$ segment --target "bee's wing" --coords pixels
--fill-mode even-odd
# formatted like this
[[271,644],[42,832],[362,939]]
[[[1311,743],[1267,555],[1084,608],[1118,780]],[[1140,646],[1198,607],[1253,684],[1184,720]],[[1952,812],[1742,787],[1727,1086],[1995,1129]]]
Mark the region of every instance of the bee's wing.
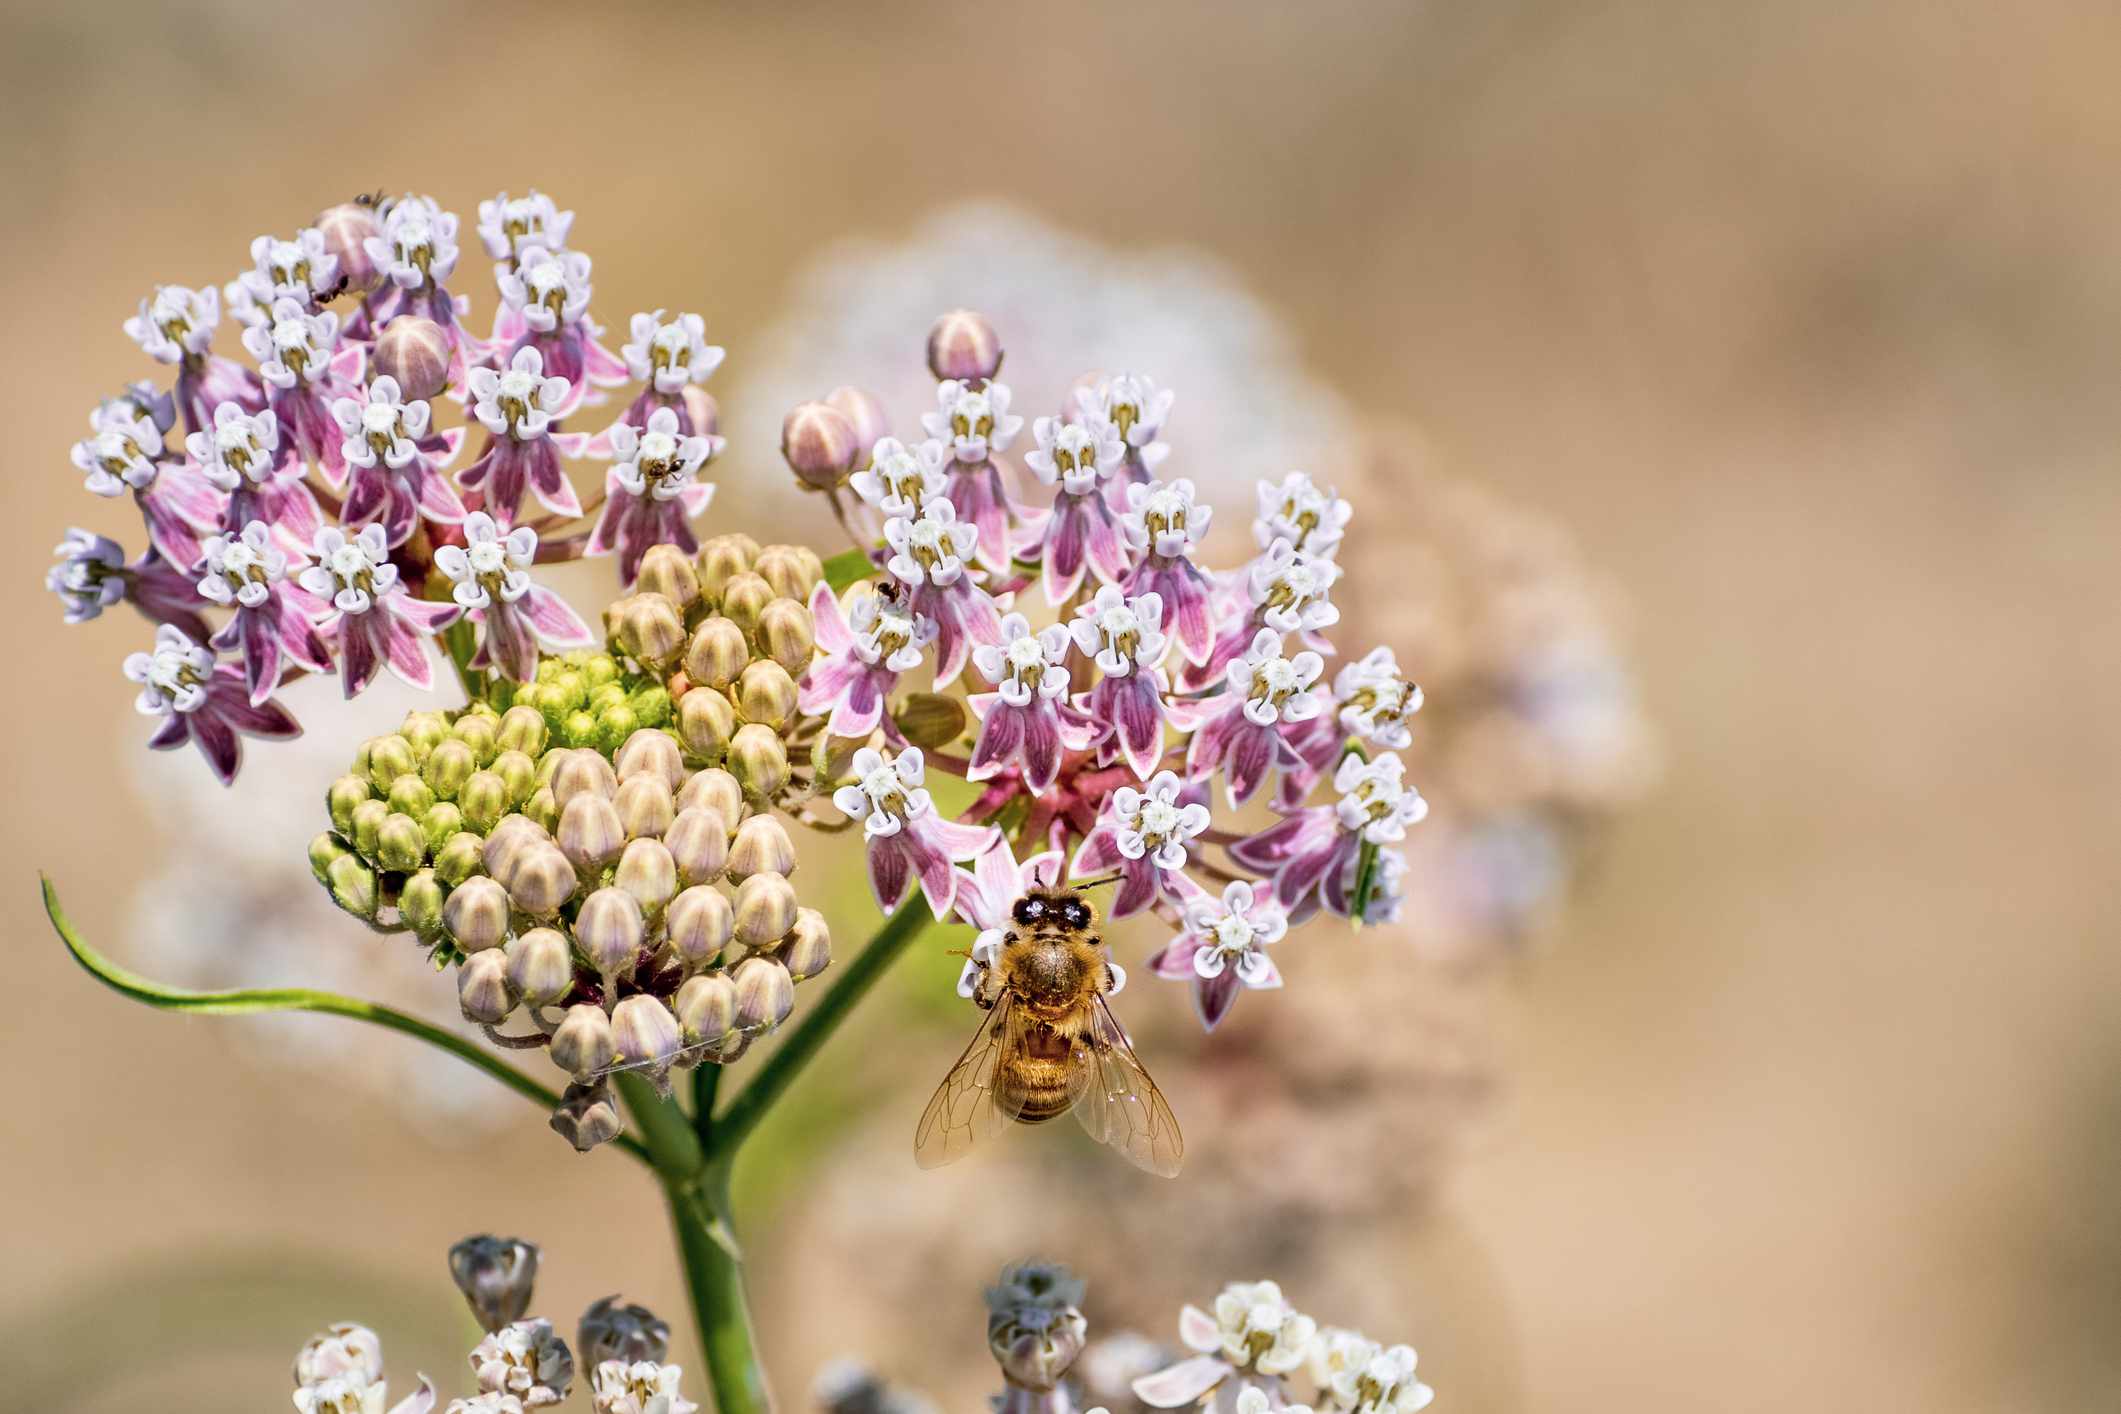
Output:
[[1164,1097],[1137,1058],[1130,1043],[1102,994],[1091,1000],[1084,1035],[1075,1042],[1069,1088],[1076,1099],[1072,1109],[1085,1131],[1098,1141],[1117,1150],[1138,1167],[1167,1178],[1178,1173],[1185,1149],[1179,1127]]
[[1016,1016],[1012,998],[1006,994],[986,1016],[968,1046],[934,1094],[919,1120],[915,1137],[916,1162],[924,1169],[940,1167],[963,1157],[977,1140],[995,1134],[1012,1118],[995,1096],[995,1080],[1007,1057],[1022,1046],[1023,1028]]

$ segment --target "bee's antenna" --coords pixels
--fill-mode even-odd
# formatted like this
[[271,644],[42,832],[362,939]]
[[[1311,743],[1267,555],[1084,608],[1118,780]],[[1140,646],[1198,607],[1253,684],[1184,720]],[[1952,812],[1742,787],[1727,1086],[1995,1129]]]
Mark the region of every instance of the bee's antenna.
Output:
[[1081,891],[1117,884],[1123,876],[1117,871],[1085,880],[1068,880],[1068,886]]

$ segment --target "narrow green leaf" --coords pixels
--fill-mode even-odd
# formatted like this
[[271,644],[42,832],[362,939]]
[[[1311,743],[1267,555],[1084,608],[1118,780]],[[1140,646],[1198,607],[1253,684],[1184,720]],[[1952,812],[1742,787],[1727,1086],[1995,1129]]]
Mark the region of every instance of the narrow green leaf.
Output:
[[875,574],[875,567],[865,551],[858,549],[849,549],[824,561],[825,581],[836,593],[842,591],[855,582]]

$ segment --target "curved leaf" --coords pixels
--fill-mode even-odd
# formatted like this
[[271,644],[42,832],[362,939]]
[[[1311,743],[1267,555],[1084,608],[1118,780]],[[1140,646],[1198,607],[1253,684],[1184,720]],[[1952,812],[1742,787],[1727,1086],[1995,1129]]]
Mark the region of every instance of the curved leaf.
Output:
[[825,582],[836,592],[842,591],[854,582],[872,576],[876,571],[876,567],[865,550],[850,549],[824,560]]

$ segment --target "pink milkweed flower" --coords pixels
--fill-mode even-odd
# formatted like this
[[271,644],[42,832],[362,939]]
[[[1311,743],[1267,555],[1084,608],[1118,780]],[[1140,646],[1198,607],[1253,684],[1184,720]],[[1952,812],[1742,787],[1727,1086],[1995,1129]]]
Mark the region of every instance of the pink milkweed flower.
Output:
[[644,429],[621,422],[606,433],[616,461],[607,474],[605,502],[585,552],[593,556],[618,552],[622,579],[630,585],[648,547],[669,542],[691,555],[699,547],[688,521],[704,512],[715,492],[713,484],[696,481],[697,474],[725,444],[722,437],[682,433],[678,414],[668,407],[655,410]]
[[1047,486],[1057,488],[1052,509],[1044,519],[1037,539],[1023,547],[1027,558],[1042,560],[1042,586],[1049,603],[1063,604],[1081,584],[1086,568],[1107,585],[1124,580],[1130,567],[1125,537],[1103,489],[1124,458],[1124,441],[1110,425],[1100,422],[1069,422],[1042,416],[1032,425],[1038,448],[1026,455],[1025,464]]
[[505,530],[484,511],[471,513],[463,523],[464,546],[442,545],[434,551],[434,564],[454,585],[452,596],[485,630],[469,667],[493,667],[516,682],[530,682],[535,676],[541,642],[554,650],[587,647],[596,641],[588,626],[558,594],[533,582],[529,573],[540,537],[528,526]]
[[941,441],[931,438],[910,449],[897,438],[886,436],[874,444],[868,466],[854,473],[847,484],[863,501],[876,508],[884,517],[917,517],[929,502],[945,497],[950,478],[944,467],[950,454]]
[[492,199],[479,202],[476,230],[489,256],[496,261],[517,261],[528,247],[541,247],[549,251],[564,251],[575,212],[559,210],[552,198],[533,189],[521,197],[512,199],[505,190]]
[[1333,649],[1320,631],[1338,622],[1340,614],[1329,596],[1341,570],[1335,561],[1320,555],[1298,551],[1287,538],[1278,538],[1241,572],[1251,612],[1241,619],[1233,615],[1205,661],[1181,673],[1181,685],[1190,692],[1221,678],[1229,662],[1247,649],[1260,626],[1299,634],[1306,646],[1325,655]]
[[855,753],[852,764],[855,781],[834,791],[833,802],[844,814],[863,823],[870,885],[877,904],[887,913],[896,908],[916,879],[936,919],[945,918],[955,902],[959,873],[951,865],[976,859],[999,839],[999,831],[990,827],[966,825],[943,819],[924,786],[924,757],[918,747],[908,747],[893,758],[866,746]]
[[1353,506],[1330,488],[1319,488],[1307,473],[1292,470],[1279,484],[1261,479],[1257,486],[1258,514],[1253,523],[1255,539],[1261,550],[1268,550],[1276,540],[1287,540],[1293,549],[1309,555],[1331,558],[1336,554],[1353,514]]
[[525,246],[514,269],[498,268],[495,278],[507,308],[519,318],[524,328],[513,348],[536,348],[542,355],[547,373],[568,380],[568,394],[554,415],[566,417],[584,404],[603,402],[602,393],[592,394],[592,385],[601,388],[623,384],[627,375],[626,364],[596,341],[601,328],[588,317],[592,262],[587,255],[573,251],[554,252],[538,246]]
[[1203,894],[1184,908],[1184,930],[1145,964],[1160,977],[1191,982],[1197,1010],[1205,1029],[1212,1031],[1243,989],[1274,989],[1283,985],[1280,973],[1265,949],[1286,935],[1288,924],[1285,914],[1273,903],[1256,899],[1253,884],[1239,879],[1228,884],[1219,899]]
[[909,593],[908,609],[933,621],[937,628],[938,660],[935,685],[939,692],[954,682],[966,663],[973,645],[1001,642],[1000,616],[992,596],[973,582],[966,564],[977,546],[978,526],[959,517],[955,504],[947,498],[930,501],[917,516],[889,518],[883,531],[891,552],[884,567]]
[[[361,396],[337,399],[331,411],[343,434],[341,455],[353,470],[351,485],[341,518],[347,528],[379,523],[390,547],[409,541],[421,516],[442,523],[460,523],[466,514],[464,506],[428,452],[437,442],[428,436],[432,413],[426,400],[405,400],[395,378],[380,374],[361,391]],[[458,441],[445,435],[441,444],[452,453]]]
[[827,733],[846,738],[863,738],[878,725],[886,701],[901,674],[919,666],[925,648],[938,636],[934,620],[912,612],[895,589],[858,588],[845,617],[839,600],[828,584],[820,583],[812,592],[810,604],[818,647],[824,655],[810,666],[800,682],[799,706],[806,715],[829,713]]
[[148,744],[154,750],[171,750],[188,741],[195,745],[224,785],[233,781],[241,764],[241,735],[267,739],[289,739],[300,735],[302,729],[278,701],[252,702],[243,684],[243,672],[232,664],[218,663],[214,653],[171,624],[158,627],[152,651],[132,653],[123,664],[124,676],[142,686],[135,707],[142,714],[165,719]]
[[483,354],[482,343],[461,326],[461,311],[469,307],[444,286],[459,259],[457,215],[442,210],[431,198],[410,193],[389,202],[382,212],[380,234],[363,238],[363,249],[381,279],[352,322],[351,333],[368,338],[399,315],[414,315],[432,320],[449,338],[452,353],[448,385],[462,387],[467,361]]
[[330,651],[314,624],[327,610],[318,598],[287,578],[289,559],[271,526],[253,519],[238,537],[218,536],[206,541],[205,574],[195,586],[201,598],[235,613],[210,643],[216,650],[240,652],[250,702],[261,705],[277,687],[286,664],[320,674],[331,667]]
[[[1063,854],[1057,850],[1044,851],[1017,862],[1006,839],[999,839],[976,858],[970,872],[959,871],[953,907],[958,917],[979,931],[956,987],[961,997],[972,998],[982,965],[993,966],[1014,904],[1029,888],[1053,889],[1059,886],[1065,874]],[[1124,972],[1114,963],[1115,991],[1124,985]]]
[[340,318],[334,311],[307,312],[291,299],[273,303],[270,316],[243,329],[243,345],[258,360],[270,407],[295,451],[318,470],[333,489],[343,487],[349,474],[342,450],[343,434],[330,410],[337,398],[354,396],[360,388],[365,355],[362,344],[340,341]]
[[1403,750],[1412,744],[1406,718],[1419,711],[1423,703],[1422,689],[1402,675],[1392,648],[1380,645],[1363,658],[1343,666],[1334,683],[1334,695],[1339,707],[1339,725],[1360,740],[1388,750]]
[[71,460],[85,474],[85,488],[98,496],[115,497],[131,490],[155,549],[179,569],[192,570],[203,558],[202,534],[219,530],[226,499],[196,467],[160,459],[166,449],[162,430],[123,401],[106,404],[90,416],[94,435],[73,445]]
[[1128,764],[1138,778],[1147,779],[1163,754],[1164,695],[1169,685],[1161,665],[1169,642],[1161,630],[1162,604],[1154,592],[1128,599],[1115,586],[1105,585],[1090,602],[1081,606],[1069,628],[1077,647],[1092,660],[1103,676],[1077,705],[1105,736],[1116,737]]
[[1155,592],[1163,605],[1162,630],[1173,636],[1186,660],[1197,665],[1207,661],[1215,640],[1213,585],[1190,557],[1212,521],[1212,507],[1196,503],[1194,483],[1184,477],[1165,484],[1151,481],[1126,485],[1122,527],[1131,546],[1142,556],[1121,586],[1130,597]]
[[285,548],[298,555],[306,552],[324,521],[322,513],[306,483],[301,460],[281,448],[279,420],[270,408],[252,415],[235,403],[223,403],[215,411],[212,429],[190,433],[184,443],[191,462],[210,484],[227,496],[221,525],[233,534],[254,523],[263,523]]
[[1233,809],[1250,800],[1275,773],[1296,759],[1285,738],[1286,725],[1318,718],[1324,706],[1310,691],[1323,672],[1323,659],[1308,649],[1288,658],[1282,655],[1282,635],[1272,628],[1261,628],[1244,655],[1228,664],[1225,694],[1200,705],[1209,714],[1190,739],[1186,764],[1189,777],[1199,781],[1218,769],[1224,773],[1225,798]]
[[1302,923],[1322,906],[1339,917],[1350,915],[1355,884],[1355,867],[1365,843],[1381,846],[1400,843],[1409,827],[1426,817],[1428,804],[1403,778],[1404,762],[1395,754],[1371,760],[1350,753],[1335,770],[1333,784],[1341,794],[1337,803],[1298,810],[1266,829],[1230,847],[1230,857],[1244,867],[1272,880],[1276,901],[1287,911],[1292,924]]
[[553,423],[570,392],[566,378],[544,375],[543,357],[535,346],[518,347],[504,370],[479,365],[467,373],[474,417],[490,436],[479,458],[457,475],[460,487],[481,496],[484,510],[504,525],[514,522],[526,485],[549,513],[574,518],[583,514],[579,498],[560,464],[563,441],[571,453],[580,440],[553,431]]
[[46,586],[60,598],[66,623],[79,623],[98,617],[103,609],[122,599],[129,600],[151,622],[173,624],[197,641],[207,638],[211,630],[199,613],[201,606],[191,575],[177,569],[150,548],[136,564],[128,566],[119,543],[75,527],[53,551],[58,561],[47,571]]
[[151,297],[141,300],[138,314],[124,322],[124,329],[155,361],[178,366],[175,400],[193,431],[209,426],[213,409],[225,401],[237,401],[253,412],[265,406],[264,391],[256,375],[233,361],[211,354],[212,335],[220,320],[220,295],[211,287],[195,290],[179,285],[158,286]]
[[228,289],[233,304],[238,290],[262,317],[268,317],[276,302],[283,299],[295,301],[303,310],[314,310],[319,300],[335,293],[340,285],[340,259],[328,250],[322,232],[313,227],[300,230],[292,241],[280,240],[270,235],[259,235],[250,246],[253,268],[238,275]]
[[665,322],[663,309],[634,314],[629,322],[630,342],[622,345],[621,354],[631,378],[649,384],[647,392],[667,398],[675,397],[691,384],[703,382],[725,361],[726,350],[705,342],[703,317],[696,313],[682,313]]
[[1125,461],[1108,486],[1117,511],[1127,506],[1126,495],[1133,486],[1154,482],[1156,469],[1168,455],[1171,447],[1158,439],[1176,395],[1145,375],[1124,372],[1101,377],[1088,387],[1078,387],[1074,393],[1076,416],[1084,420],[1109,424],[1125,440]]
[[424,642],[462,613],[458,606],[414,599],[400,582],[397,567],[388,561],[388,544],[382,527],[370,524],[351,540],[339,527],[327,526],[318,532],[314,548],[316,563],[300,572],[299,586],[329,605],[319,627],[327,632],[337,630],[344,694],[350,699],[366,688],[384,666],[410,685],[423,690],[432,687],[433,669]]
[[1025,615],[1011,612],[1000,621],[1000,643],[978,645],[971,654],[974,665],[998,690],[970,696],[970,705],[981,724],[966,776],[973,781],[987,780],[1014,762],[1020,766],[1025,786],[1034,794],[1049,791],[1058,777],[1063,749],[1083,751],[1094,735],[1066,700],[1072,680],[1065,664],[1071,643],[1069,629],[1056,623],[1034,634]]
[[930,437],[939,439],[954,457],[945,493],[963,520],[977,527],[978,560],[989,569],[1000,573],[1008,567],[1011,548],[1009,541],[1010,502],[994,457],[1006,448],[1022,428],[1024,417],[1008,413],[1011,396],[1008,386],[990,381],[976,387],[961,380],[944,380],[937,385],[938,410],[921,415],[923,428]]
[[1124,917],[1163,899],[1183,908],[1200,890],[1183,872],[1190,860],[1191,841],[1210,825],[1210,813],[1202,802],[1185,799],[1189,789],[1174,771],[1158,772],[1142,789],[1122,785],[1113,792],[1106,812],[1079,847],[1070,870],[1078,878],[1117,869],[1120,875],[1111,916]]
[[1157,1408],[1178,1408],[1198,1403],[1220,1414],[1285,1405],[1281,1381],[1308,1366],[1319,1332],[1316,1321],[1289,1305],[1274,1281],[1227,1284],[1214,1300],[1212,1314],[1189,1304],[1182,1309],[1179,1327],[1181,1342],[1196,1355],[1164,1370],[1133,1381],[1133,1391],[1144,1403]]

